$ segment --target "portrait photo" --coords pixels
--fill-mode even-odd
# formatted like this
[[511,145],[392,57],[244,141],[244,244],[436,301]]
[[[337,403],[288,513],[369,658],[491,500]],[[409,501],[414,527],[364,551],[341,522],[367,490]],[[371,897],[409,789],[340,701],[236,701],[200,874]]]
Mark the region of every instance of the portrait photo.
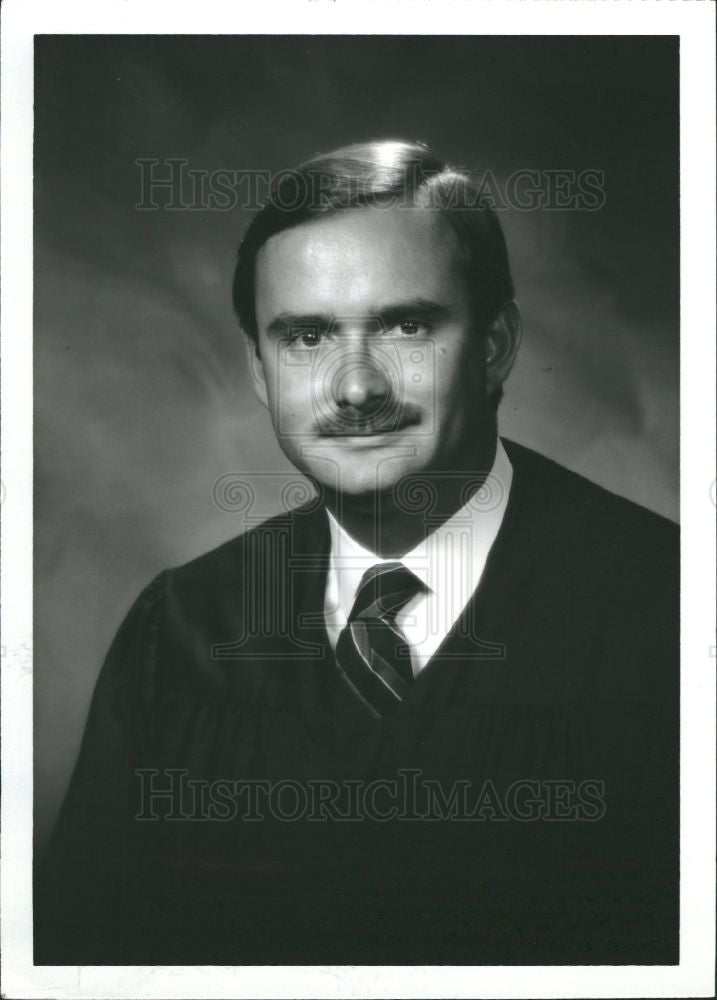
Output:
[[[32,963],[34,967],[322,967],[475,969],[604,967],[677,972],[686,957],[685,778],[685,644],[685,475],[698,440],[685,432],[685,337],[713,345],[714,333],[686,326],[684,284],[684,52],[678,32],[650,30],[559,34],[403,30],[196,33],[43,31],[33,34],[32,266],[32,638],[12,655],[32,662]],[[701,505],[713,509],[707,464]],[[709,667],[709,629],[700,640]]]

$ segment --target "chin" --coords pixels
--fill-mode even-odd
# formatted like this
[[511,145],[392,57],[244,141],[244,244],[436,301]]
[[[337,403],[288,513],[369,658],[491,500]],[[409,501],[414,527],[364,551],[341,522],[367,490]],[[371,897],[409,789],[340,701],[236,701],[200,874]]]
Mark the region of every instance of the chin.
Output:
[[327,475],[326,464],[303,469],[306,475],[321,489],[348,497],[359,499],[363,497],[369,498],[379,494],[393,491],[402,478],[393,471],[389,475],[386,469],[383,474],[375,465],[363,468],[359,462],[348,459],[342,462],[336,462],[333,474]]
[[379,494],[392,492],[397,484],[395,479],[379,479],[374,475],[363,476],[355,474],[348,474],[338,479],[325,479],[317,480],[323,488],[340,495],[357,499],[374,497]]
[[[348,449],[330,448],[323,453],[286,455],[294,465],[318,486],[333,492],[359,497],[389,491],[411,470],[406,468],[405,456],[390,457],[390,449]],[[411,455],[411,462],[415,463],[415,457]]]

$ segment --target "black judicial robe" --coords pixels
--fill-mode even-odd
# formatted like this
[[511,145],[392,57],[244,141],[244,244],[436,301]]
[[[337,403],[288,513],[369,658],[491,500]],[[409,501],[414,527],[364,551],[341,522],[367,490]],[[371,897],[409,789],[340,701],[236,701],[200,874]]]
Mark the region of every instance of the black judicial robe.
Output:
[[310,504],[265,523],[182,567],[162,572],[140,595],[118,631],[98,680],[76,769],[49,849],[35,879],[35,961],[39,964],[667,964],[678,963],[678,869],[679,571],[677,527],[521,447],[505,442],[515,473],[507,510],[477,591],[393,718],[373,719],[337,673],[322,617],[329,542],[326,513]]

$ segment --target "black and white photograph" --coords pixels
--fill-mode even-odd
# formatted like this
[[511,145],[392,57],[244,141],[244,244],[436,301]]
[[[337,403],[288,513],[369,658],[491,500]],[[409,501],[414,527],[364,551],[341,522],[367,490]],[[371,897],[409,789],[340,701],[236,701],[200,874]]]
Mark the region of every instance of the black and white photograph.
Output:
[[[643,973],[673,995],[709,995],[714,974],[714,780],[696,789],[696,774],[714,777],[714,456],[714,386],[702,391],[714,346],[714,298],[698,267],[714,259],[714,193],[703,190],[705,251],[686,239],[696,186],[685,184],[687,151],[685,35],[648,20],[583,33],[483,30],[468,12],[432,31],[411,19],[407,2],[374,8],[404,14],[399,31],[382,24],[305,30],[259,16],[260,31],[156,28],[33,30],[28,280],[27,390],[22,403],[7,368],[10,322],[3,318],[3,539],[26,482],[28,633],[3,610],[4,686],[17,673],[27,727],[2,719],[25,749],[21,771],[4,772],[13,796],[28,776],[24,835],[26,916],[4,919],[29,956],[24,982],[62,997],[98,995],[69,968],[101,967],[112,996],[195,996],[141,976],[192,966],[257,977],[223,996],[264,996],[271,970],[345,969],[354,977],[311,993],[289,975],[271,996],[645,996]],[[6,472],[14,407],[28,422],[25,481]],[[536,970],[541,991],[480,975]],[[715,13],[684,3],[691,42]],[[588,5],[474,4],[503,12]],[[405,994],[379,977],[394,968]],[[687,294],[701,281],[707,305]],[[4,220],[14,195],[3,182]],[[306,0],[317,26],[320,0]]]

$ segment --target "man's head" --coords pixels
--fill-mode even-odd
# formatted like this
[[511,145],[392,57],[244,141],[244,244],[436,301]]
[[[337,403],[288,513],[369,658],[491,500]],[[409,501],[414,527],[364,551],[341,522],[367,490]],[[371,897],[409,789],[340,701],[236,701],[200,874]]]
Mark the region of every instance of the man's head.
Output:
[[504,238],[496,218],[466,174],[449,168],[421,143],[378,141],[344,148],[316,158],[282,176],[269,201],[252,222],[240,247],[234,285],[235,309],[248,339],[253,381],[260,400],[269,408],[279,443],[289,459],[314,480],[349,497],[389,491],[432,473],[479,470],[495,438],[495,410],[520,340],[520,318],[515,304]]

